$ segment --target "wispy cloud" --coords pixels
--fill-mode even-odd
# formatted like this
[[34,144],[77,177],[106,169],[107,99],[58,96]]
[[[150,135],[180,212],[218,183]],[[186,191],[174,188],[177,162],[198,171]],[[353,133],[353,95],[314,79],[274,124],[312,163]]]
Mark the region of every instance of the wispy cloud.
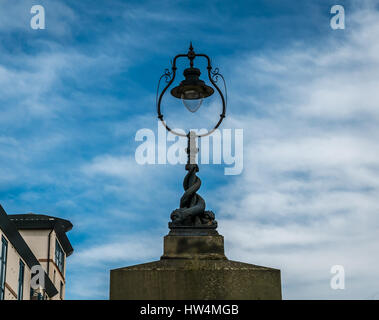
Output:
[[[159,258],[170,212],[178,206],[185,172],[182,166],[138,166],[134,160],[136,130],[142,128],[156,129],[154,98],[157,80],[174,53],[186,50],[189,41],[211,55],[227,79],[230,98],[224,128],[244,128],[244,170],[242,176],[224,177],[220,167],[202,166],[199,174],[203,182],[200,193],[215,212],[225,239],[228,258],[281,268],[285,298],[357,298],[376,297],[378,279],[376,249],[378,229],[378,113],[379,15],[374,1],[350,2],[346,30],[334,31],[329,28],[330,1],[293,3],[289,1],[271,2],[258,1],[248,6],[240,1],[214,4],[194,1],[177,3],[102,1],[90,6],[83,2],[42,1],[47,13],[47,30],[36,31],[29,28],[31,0],[9,6],[2,1],[0,13],[0,123],[0,200],[9,213],[38,212],[61,216],[73,220],[74,228],[69,235],[77,251],[68,260],[67,298],[108,298],[109,270],[115,268]],[[346,291],[330,290],[330,266],[341,263],[346,269]],[[207,128],[213,113],[218,114],[217,104],[213,103],[197,115]],[[184,126],[188,124],[179,113],[169,120]]]
[[[349,15],[350,29],[346,31],[343,41],[336,41],[336,35],[332,34],[320,44],[309,45],[290,44],[279,52],[264,52],[259,55],[252,54],[247,60],[251,68],[255,68],[254,75],[246,79],[242,91],[250,87],[266,88],[271,94],[249,100],[241,107],[246,108],[251,103],[254,107],[247,121],[235,115],[234,124],[245,128],[245,159],[244,175],[232,186],[228,185],[214,194],[220,194],[221,229],[226,237],[230,257],[282,268],[285,298],[366,298],[375,294],[379,276],[376,271],[379,261],[374,253],[378,238],[379,155],[377,146],[378,136],[378,86],[379,48],[375,39],[379,30],[379,13],[372,8]],[[330,287],[330,267],[335,264],[341,264],[346,268],[347,290],[334,291]],[[233,77],[242,79],[245,71],[241,69]],[[256,115],[256,110],[263,110],[263,114]]]

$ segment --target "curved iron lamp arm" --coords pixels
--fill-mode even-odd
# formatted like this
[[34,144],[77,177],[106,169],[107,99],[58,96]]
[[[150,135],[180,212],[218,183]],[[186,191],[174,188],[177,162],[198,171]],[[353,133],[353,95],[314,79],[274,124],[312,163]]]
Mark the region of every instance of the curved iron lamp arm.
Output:
[[[161,77],[158,84],[157,93],[157,98],[156,98],[158,118],[159,118],[166,129],[176,135],[186,137],[187,135],[173,130],[167,125],[161,112],[161,103],[163,96],[167,90],[171,85],[175,79],[177,67],[176,66],[176,61],[178,58],[187,57],[190,61],[191,68],[193,65],[193,61],[195,57],[203,57],[207,59],[208,63],[207,69],[208,71],[208,77],[213,86],[215,87],[221,98],[222,102],[222,113],[220,114],[220,118],[216,125],[209,131],[203,134],[197,134],[196,137],[202,137],[207,136],[213,133],[220,125],[225,117],[226,110],[227,98],[226,84],[223,76],[219,72],[218,68],[212,71],[211,61],[209,57],[205,54],[197,54],[193,51],[191,46],[188,54],[180,54],[176,55],[172,63],[172,73],[167,68],[164,73]],[[219,75],[223,81],[226,96],[226,100],[216,83]],[[167,84],[158,97],[160,83],[163,77],[165,77]]]

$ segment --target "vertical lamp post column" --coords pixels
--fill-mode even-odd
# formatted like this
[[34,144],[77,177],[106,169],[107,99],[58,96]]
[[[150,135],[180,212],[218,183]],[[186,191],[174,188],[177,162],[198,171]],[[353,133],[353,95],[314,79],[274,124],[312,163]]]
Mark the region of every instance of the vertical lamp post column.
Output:
[[[205,209],[206,205],[204,199],[197,193],[202,182],[196,174],[199,170],[196,160],[196,155],[198,151],[196,144],[197,139],[211,134],[218,128],[225,117],[227,99],[226,99],[216,83],[220,77],[223,81],[225,94],[226,97],[226,86],[224,78],[219,72],[218,68],[213,70],[210,59],[207,55],[195,53],[191,44],[187,54],[178,54],[173,60],[171,70],[167,69],[160,79],[158,84],[157,97],[157,109],[158,117],[167,130],[175,135],[187,137],[188,141],[186,150],[188,157],[187,163],[185,169],[188,171],[183,182],[183,186],[185,191],[180,201],[180,207],[171,213],[171,221],[169,225],[171,232],[176,233],[209,234],[216,233],[217,224],[214,213]],[[191,131],[185,135],[170,128],[164,119],[161,109],[161,105],[162,99],[167,90],[175,80],[177,67],[175,62],[180,58],[188,58],[190,66],[184,70],[183,74],[185,78],[178,86],[171,89],[171,95],[176,98],[181,100],[186,108],[191,112],[196,112],[200,107],[204,99],[209,97],[214,94],[215,90],[203,81],[199,79],[201,73],[199,69],[194,67],[194,60],[197,56],[207,59],[207,71],[209,80],[221,98],[222,103],[221,110],[218,121],[214,127],[203,134],[197,134]],[[159,95],[160,82],[164,77],[167,84]]]

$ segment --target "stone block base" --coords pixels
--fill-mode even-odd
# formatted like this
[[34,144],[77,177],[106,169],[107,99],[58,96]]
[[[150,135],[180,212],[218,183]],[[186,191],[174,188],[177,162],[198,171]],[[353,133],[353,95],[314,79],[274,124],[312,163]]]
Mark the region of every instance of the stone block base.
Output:
[[164,239],[164,253],[161,260],[143,264],[112,270],[110,276],[110,299],[125,300],[202,300],[206,299],[221,300],[266,300],[281,299],[281,287],[280,270],[229,260],[224,256],[224,238],[215,231],[211,234],[196,235],[186,230],[175,233],[171,232]]
[[224,252],[224,240],[223,236],[216,234],[218,235],[208,235],[196,236],[190,235],[184,236],[168,235],[164,237],[164,253],[161,259],[211,259],[209,260],[218,259],[226,259]]
[[183,259],[162,259],[158,261],[112,270],[110,278],[110,300],[202,300],[206,299],[223,300],[264,300],[281,299],[281,287],[280,270],[263,267],[229,260]]

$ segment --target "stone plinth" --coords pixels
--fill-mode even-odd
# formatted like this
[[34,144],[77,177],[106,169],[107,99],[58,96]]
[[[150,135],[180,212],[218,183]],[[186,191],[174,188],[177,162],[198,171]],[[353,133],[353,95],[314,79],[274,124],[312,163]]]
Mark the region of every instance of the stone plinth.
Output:
[[224,256],[224,238],[215,231],[211,234],[196,236],[184,232],[178,233],[172,232],[164,238],[164,252],[160,260],[148,263],[111,270],[110,281],[110,299],[137,300],[182,300],[191,299],[198,300],[209,299],[234,300],[239,299],[244,300],[281,299],[281,287],[280,270],[229,260]]
[[186,236],[168,235],[164,237],[164,253],[161,259],[211,259],[209,260],[218,259],[226,259],[224,252],[224,240],[223,236],[219,235],[210,235],[194,236],[190,235]]

